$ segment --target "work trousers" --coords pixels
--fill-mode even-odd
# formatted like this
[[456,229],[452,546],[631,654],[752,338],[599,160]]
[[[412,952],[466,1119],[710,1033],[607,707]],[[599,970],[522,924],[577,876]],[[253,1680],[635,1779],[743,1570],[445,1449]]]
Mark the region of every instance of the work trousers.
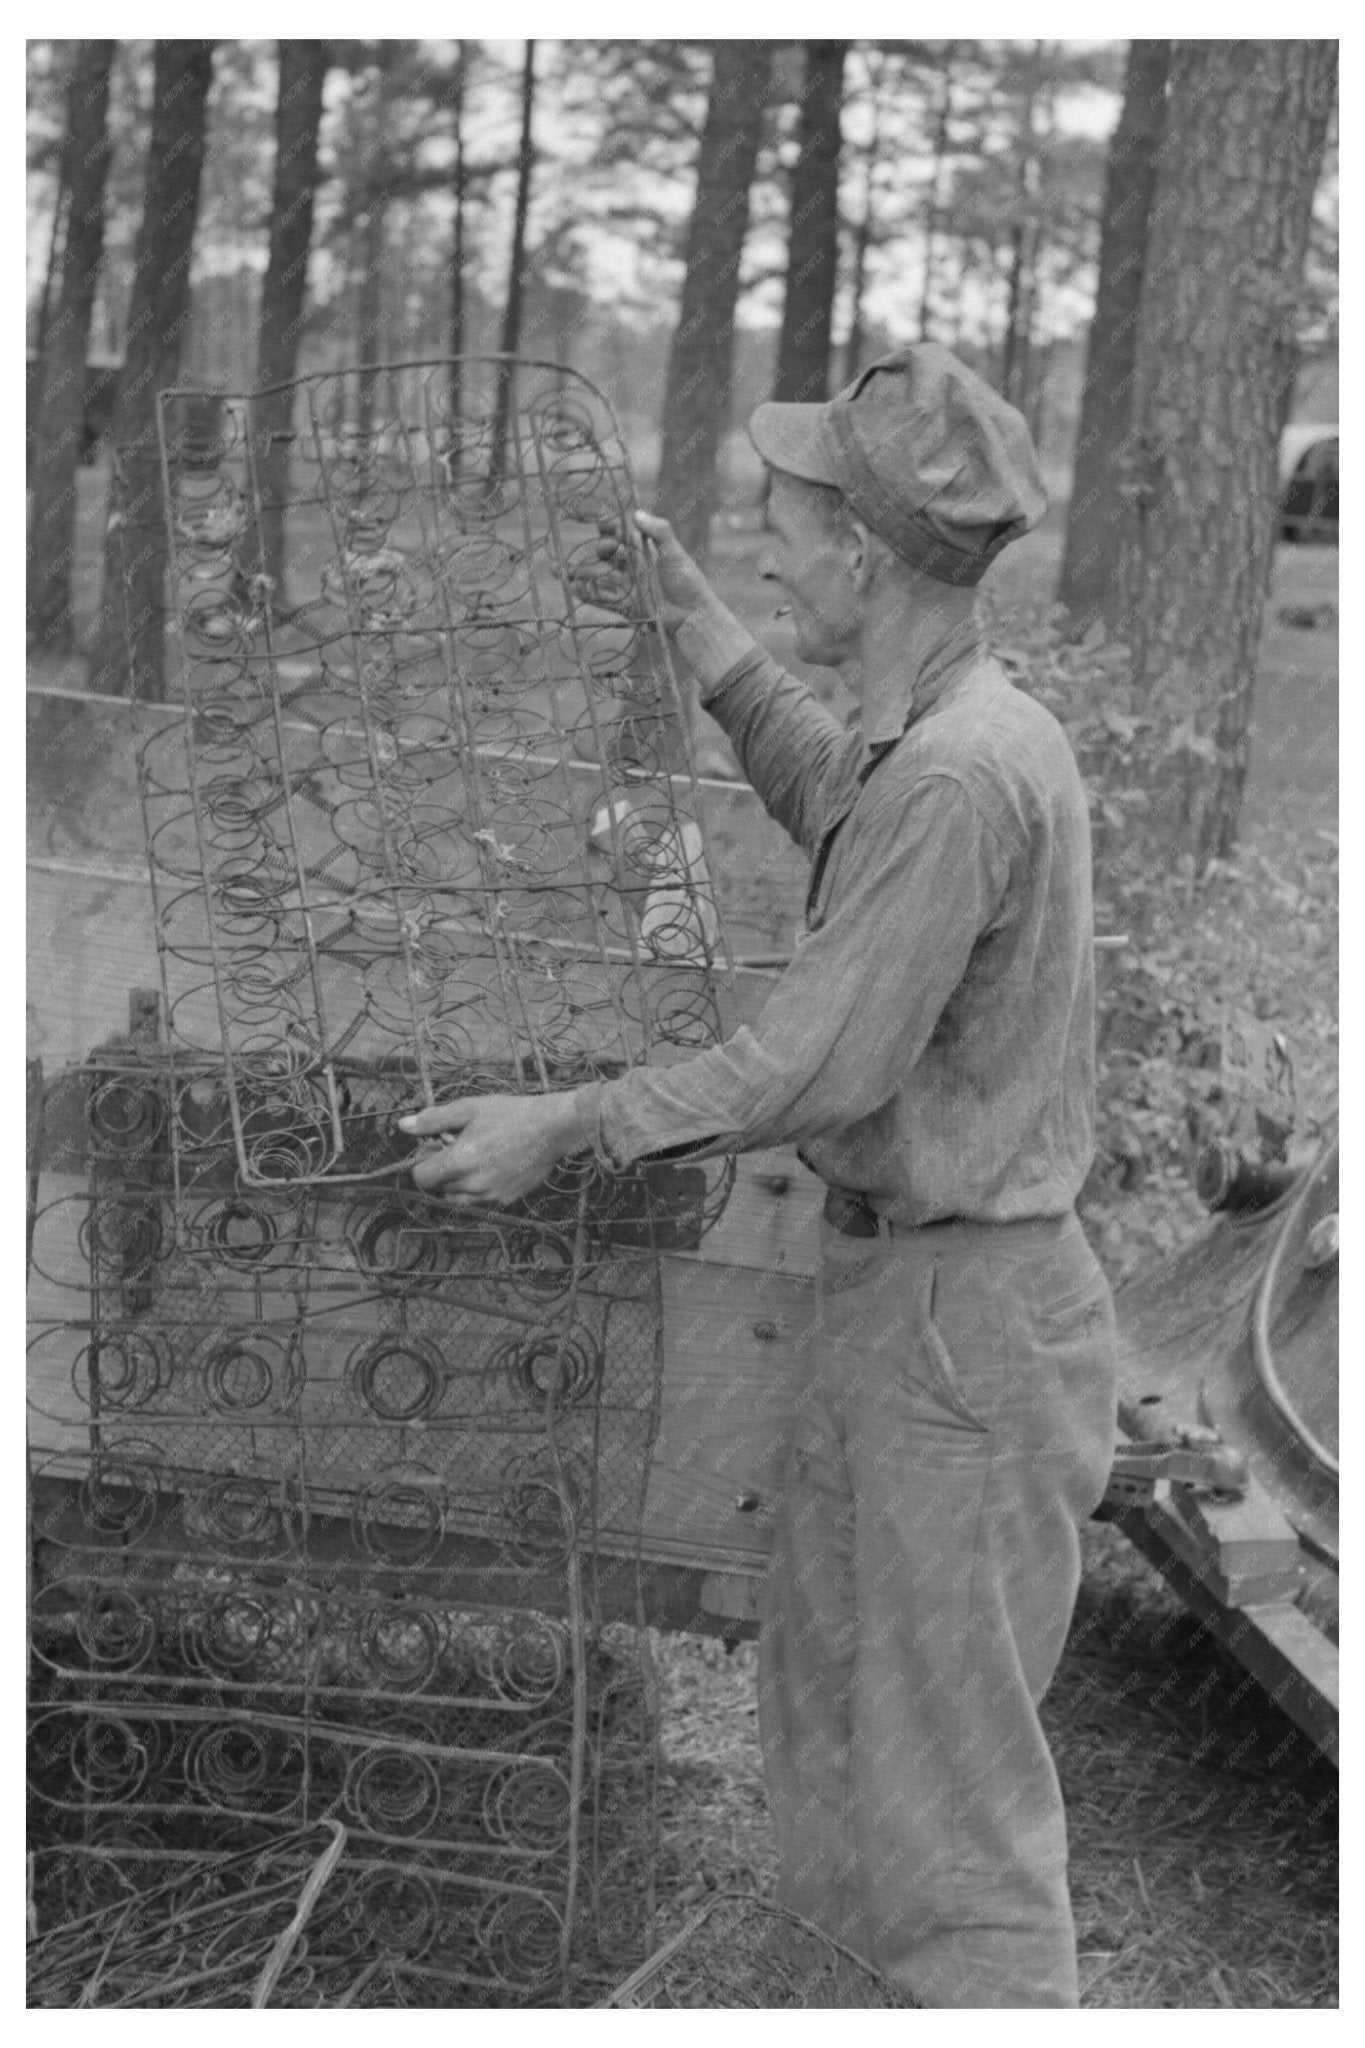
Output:
[[947,1224],[857,1239],[822,1224],[821,1271],[789,1441],[760,1637],[759,1719],[769,1799],[780,1851],[779,1899],[840,1938],[931,2007],[1075,2006],[1079,1995],[1061,1793],[1036,1710],[1062,1652],[1079,1582],[1079,1523],[1101,1498],[1112,1458],[1116,1407],[1114,1314],[1108,1287],[1074,1217],[1003,1225]]

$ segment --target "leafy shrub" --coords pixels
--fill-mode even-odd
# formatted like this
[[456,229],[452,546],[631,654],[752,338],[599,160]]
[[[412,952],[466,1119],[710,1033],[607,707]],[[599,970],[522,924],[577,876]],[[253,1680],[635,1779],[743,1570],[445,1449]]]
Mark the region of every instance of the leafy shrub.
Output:
[[[1230,1135],[1268,1155],[1313,1138],[1335,1112],[1337,877],[1336,836],[1319,830],[1304,843],[1283,827],[1263,826],[1247,833],[1234,858],[1197,873],[1181,832],[1191,779],[1215,765],[1214,743],[1196,732],[1186,699],[1136,686],[1126,648],[1094,630],[1077,644],[1065,639],[1056,608],[1015,606],[989,620],[996,652],[1015,683],[1048,706],[1067,730],[1089,792],[1094,842],[1096,930],[1128,940],[1123,949],[1102,949],[1097,958],[1098,1117],[1096,1163],[1081,1197],[1081,1213],[1116,1279],[1181,1243],[1205,1217],[1190,1182],[1193,1152],[1212,1135]],[[1257,1064],[1245,1058],[1248,1045],[1267,1053]]]

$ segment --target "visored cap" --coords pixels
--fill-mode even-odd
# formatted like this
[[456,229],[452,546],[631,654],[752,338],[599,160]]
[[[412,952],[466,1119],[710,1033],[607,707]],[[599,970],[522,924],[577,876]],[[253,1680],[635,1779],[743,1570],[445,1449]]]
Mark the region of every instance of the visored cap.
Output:
[[928,575],[953,584],[975,584],[1002,548],[1038,524],[1047,503],[1029,430],[1021,414],[944,346],[918,342],[874,362],[834,399],[823,404],[765,403],[756,409],[749,422],[750,437],[764,462],[803,480],[838,487],[860,518],[898,554]]

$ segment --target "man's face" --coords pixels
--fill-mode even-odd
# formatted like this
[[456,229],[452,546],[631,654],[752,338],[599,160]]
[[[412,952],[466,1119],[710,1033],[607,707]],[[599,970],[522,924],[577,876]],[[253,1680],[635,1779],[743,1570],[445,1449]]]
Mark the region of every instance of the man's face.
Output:
[[759,578],[779,586],[789,604],[796,633],[796,652],[801,660],[835,668],[858,654],[862,604],[854,573],[860,542],[851,527],[832,520],[816,491],[799,479],[774,471],[765,516],[767,543],[759,565]]

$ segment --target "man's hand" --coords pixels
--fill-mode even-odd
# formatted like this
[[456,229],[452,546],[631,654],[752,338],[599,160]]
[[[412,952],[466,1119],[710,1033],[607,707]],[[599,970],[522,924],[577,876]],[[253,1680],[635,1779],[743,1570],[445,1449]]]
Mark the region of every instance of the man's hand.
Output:
[[[701,613],[720,602],[700,569],[683,548],[666,519],[636,510],[629,516],[639,538],[650,545],[649,554],[656,571],[661,600],[660,621],[670,636],[692,614]],[[607,517],[599,521],[598,557],[619,570],[628,568],[632,539],[619,519]]]
[[629,565],[631,547],[644,543],[650,547],[661,601],[659,617],[665,633],[677,637],[678,646],[704,689],[719,682],[729,669],[756,647],[752,636],[727,609],[693,559],[681,545],[667,520],[636,510],[629,515],[636,533],[629,533],[618,518],[599,520],[598,558],[620,570]]
[[451,1142],[431,1147],[412,1167],[413,1181],[427,1193],[442,1189],[448,1198],[497,1205],[509,1204],[542,1184],[558,1162],[577,1148],[578,1132],[572,1093],[531,1096],[499,1094],[465,1098],[416,1112],[399,1120],[399,1130],[421,1139],[456,1133]]

